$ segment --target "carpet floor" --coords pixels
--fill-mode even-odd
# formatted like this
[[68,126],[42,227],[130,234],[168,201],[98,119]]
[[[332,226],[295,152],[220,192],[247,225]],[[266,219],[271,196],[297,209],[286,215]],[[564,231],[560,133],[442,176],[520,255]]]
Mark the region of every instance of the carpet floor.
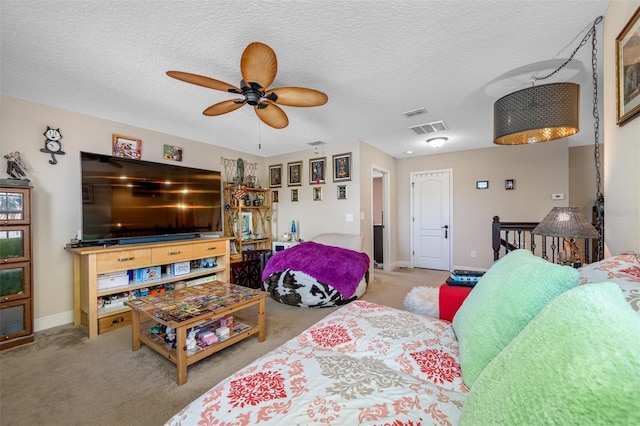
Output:
[[[136,352],[131,351],[131,327],[127,326],[89,340],[83,327],[68,325],[53,328],[36,333],[35,342],[0,352],[0,424],[6,426],[57,425],[161,425],[191,401],[229,375],[298,334],[337,308],[308,309],[284,305],[268,298],[266,303],[267,337],[261,344],[254,336],[238,343],[188,367],[188,382],[181,386],[176,385],[176,366],[144,345]],[[362,299],[402,309],[405,295],[415,286],[438,286],[448,277],[448,271],[405,268],[390,272],[375,270],[374,277]],[[250,320],[252,315],[240,315]]]

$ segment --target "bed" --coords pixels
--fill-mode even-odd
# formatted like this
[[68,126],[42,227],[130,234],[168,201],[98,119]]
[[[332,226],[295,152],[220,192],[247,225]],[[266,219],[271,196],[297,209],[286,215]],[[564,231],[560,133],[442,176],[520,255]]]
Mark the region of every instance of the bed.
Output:
[[[342,306],[303,332],[212,387],[168,420],[169,426],[292,425],[414,425],[547,424],[640,424],[640,360],[640,321],[637,302],[640,289],[640,261],[636,255],[617,256],[591,265],[578,273],[570,268],[541,261],[526,250],[516,250],[496,262],[474,289],[451,322],[360,300]],[[616,282],[593,283],[591,278]],[[476,329],[484,333],[474,338]]]
[[212,388],[172,418],[167,425],[281,425],[333,424],[350,425],[419,424],[419,418],[426,424],[455,424],[468,391],[461,378],[456,339],[451,324],[440,320],[364,301],[356,301],[332,313],[304,332]]
[[300,307],[327,307],[340,306],[360,298],[366,291],[368,283],[370,260],[367,254],[360,251],[362,246],[362,236],[358,234],[322,234],[310,241],[299,243],[285,250],[275,253],[268,261],[262,273],[263,289],[271,294],[272,298],[279,302]]

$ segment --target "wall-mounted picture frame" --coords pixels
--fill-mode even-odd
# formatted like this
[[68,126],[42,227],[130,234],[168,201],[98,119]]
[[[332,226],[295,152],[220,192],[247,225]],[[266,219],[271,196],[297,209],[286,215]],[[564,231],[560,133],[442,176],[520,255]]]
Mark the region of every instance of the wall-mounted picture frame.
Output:
[[481,181],[477,181],[476,184],[476,189],[488,189],[489,187],[489,181],[485,180]]
[[283,164],[275,164],[269,166],[269,188],[278,188],[282,187],[282,172]]
[[333,181],[336,182],[343,181],[347,181],[351,180],[351,170],[352,164],[351,157],[351,153],[344,153],[342,154],[333,155]]
[[279,194],[277,190],[273,190],[275,191],[272,191],[272,202],[275,202],[273,203],[279,202]]
[[309,184],[322,184],[326,183],[326,157],[322,157],[320,158],[314,158],[309,160],[309,167],[310,179]]
[[112,143],[112,155],[118,157],[128,158],[135,159],[141,159],[141,154],[142,140],[131,137],[121,135],[117,134],[113,134]]
[[302,186],[302,161],[297,161],[295,162],[290,162],[287,164],[288,168],[288,186]]
[[294,202],[298,202],[299,200],[299,194],[298,189],[291,189],[291,201]]
[[163,147],[163,159],[175,161],[182,162],[183,156],[183,148],[176,146],[169,145],[165,144]]
[[633,118],[640,114],[640,49],[637,44],[640,39],[640,7],[636,11],[617,37],[615,42],[616,50],[616,78],[617,100],[617,124],[621,126]]
[[514,190],[515,188],[515,180],[513,179],[506,179],[505,182],[505,190]]
[[321,201],[322,199],[322,187],[314,187],[313,190],[313,201]]
[[340,200],[346,200],[347,198],[347,185],[337,185],[337,199]]

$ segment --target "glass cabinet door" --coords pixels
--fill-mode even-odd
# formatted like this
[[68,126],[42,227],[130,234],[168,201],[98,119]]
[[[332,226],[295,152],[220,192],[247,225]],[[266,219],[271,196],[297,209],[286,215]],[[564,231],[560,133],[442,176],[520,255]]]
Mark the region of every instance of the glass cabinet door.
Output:
[[0,226],[0,263],[5,264],[8,262],[13,262],[26,261],[30,259],[29,234],[29,226]]
[[29,195],[28,190],[17,188],[14,190],[4,190],[0,191],[0,224],[24,224],[29,223],[29,218],[27,213],[29,210]]
[[19,262],[15,263],[0,264],[0,301],[3,302],[19,299],[31,297],[30,284],[30,272],[31,270],[29,262]]
[[31,310],[30,301],[26,300],[24,301],[20,301],[5,303],[0,306],[0,346],[7,340],[28,335],[32,333],[31,316]]

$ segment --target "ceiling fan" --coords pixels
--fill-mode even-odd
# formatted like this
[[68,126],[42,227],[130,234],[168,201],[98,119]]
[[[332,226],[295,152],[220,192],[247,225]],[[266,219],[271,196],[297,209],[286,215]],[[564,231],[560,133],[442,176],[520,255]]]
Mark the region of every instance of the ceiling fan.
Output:
[[240,65],[242,78],[239,88],[219,80],[195,74],[178,71],[167,71],[167,75],[178,80],[208,88],[242,95],[243,97],[224,101],[211,105],[203,111],[203,115],[212,116],[221,115],[236,110],[246,104],[252,105],[259,119],[273,128],[280,129],[288,126],[288,118],[284,111],[276,104],[287,106],[302,107],[311,107],[323,105],[328,101],[327,95],[317,90],[299,87],[284,87],[272,89],[267,89],[274,80],[277,72],[277,61],[275,53],[268,45],[259,42],[255,42],[248,45],[243,52]]

